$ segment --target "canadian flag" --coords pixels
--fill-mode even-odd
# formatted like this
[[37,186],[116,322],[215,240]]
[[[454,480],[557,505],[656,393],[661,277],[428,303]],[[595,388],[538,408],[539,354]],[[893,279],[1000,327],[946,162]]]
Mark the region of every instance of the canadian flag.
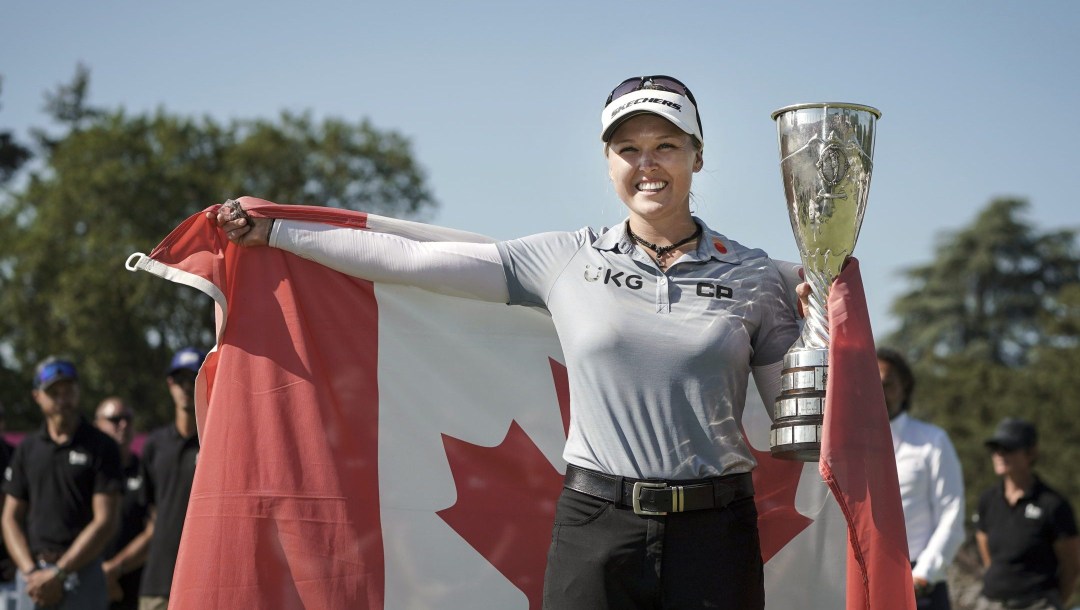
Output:
[[[184,221],[149,256],[134,254],[127,265],[210,294],[216,304],[217,344],[202,367],[197,385],[197,421],[202,446],[173,582],[169,608],[348,609],[540,609],[546,551],[565,464],[561,457],[570,409],[564,363],[550,318],[531,309],[478,302],[353,278],[274,248],[236,248],[200,213]],[[772,460],[768,452],[769,418],[755,395],[742,424],[760,465],[754,472],[769,608],[915,608],[892,451],[881,453],[868,441],[854,448],[835,441],[823,451],[822,471],[834,488],[832,492],[815,465]],[[253,198],[240,198],[252,216],[313,221],[428,240],[491,241],[481,236],[423,224],[321,207],[277,205]],[[870,440],[889,434],[876,372],[859,395],[854,415],[834,403],[832,424],[855,425]],[[870,331],[862,302],[861,327],[847,332],[861,338],[861,377],[867,376],[865,346]],[[843,374],[834,366],[828,392],[845,397]],[[880,418],[863,421],[859,411],[879,410]],[[854,498],[846,499],[844,484],[857,486]],[[874,516],[862,517],[873,495]]]

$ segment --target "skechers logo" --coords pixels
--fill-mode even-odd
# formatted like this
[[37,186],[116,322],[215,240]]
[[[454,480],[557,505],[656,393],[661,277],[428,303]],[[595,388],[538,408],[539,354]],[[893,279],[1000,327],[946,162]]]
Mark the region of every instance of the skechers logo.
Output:
[[696,294],[700,296],[720,299],[723,298],[732,298],[733,292],[731,288],[717,284],[698,282],[696,289]]
[[616,108],[610,113],[610,118],[613,118],[626,109],[631,106],[642,103],[655,103],[670,107],[677,111],[681,111],[681,104],[658,98],[643,98],[631,101]]

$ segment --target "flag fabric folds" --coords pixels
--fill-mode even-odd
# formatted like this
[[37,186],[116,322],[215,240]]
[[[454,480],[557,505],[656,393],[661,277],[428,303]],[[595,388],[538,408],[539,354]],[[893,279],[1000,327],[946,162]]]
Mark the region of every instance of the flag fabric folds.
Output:
[[[570,408],[563,360],[550,319],[534,310],[473,301],[352,278],[274,248],[237,248],[200,212],[177,227],[149,256],[133,255],[127,265],[203,291],[215,300],[217,339],[197,381],[197,420],[202,445],[170,598],[170,608],[540,608],[544,559],[565,463],[561,457]],[[820,467],[844,501],[839,505],[813,465],[773,460],[768,453],[768,419],[759,398],[751,396],[742,426],[760,464],[755,473],[768,608],[895,608],[886,604],[850,605],[880,594],[900,595],[882,581],[912,582],[895,560],[883,518],[900,514],[899,499],[876,487],[877,470],[846,462],[843,451],[865,450],[831,438]],[[377,230],[422,240],[490,241],[483,236],[422,224],[321,207],[277,205],[253,198],[240,198],[250,215],[328,223],[358,230]],[[858,422],[831,398],[832,426],[855,426],[868,440],[889,432],[882,402],[880,420]],[[831,364],[830,397],[845,393],[832,385],[850,359],[843,350]],[[853,591],[849,571],[869,573]],[[844,551],[849,531],[856,552]],[[864,344],[851,353],[864,356]],[[862,362],[856,375],[868,375]]]
[[821,456],[819,466],[822,477],[833,491],[848,521],[849,537],[846,585],[847,610],[916,608],[898,480],[886,407],[880,381],[874,344],[857,260],[851,260],[831,287],[828,303],[830,334],[829,363]]

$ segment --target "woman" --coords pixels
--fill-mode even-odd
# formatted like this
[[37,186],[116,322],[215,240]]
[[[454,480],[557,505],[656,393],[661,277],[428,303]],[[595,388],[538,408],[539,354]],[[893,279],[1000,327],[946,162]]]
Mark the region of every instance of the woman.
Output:
[[977,610],[1061,610],[1072,595],[1080,575],[1080,539],[1073,510],[1068,500],[1045,483],[1033,470],[1038,453],[1036,427],[1026,420],[1009,417],[999,423],[992,437],[984,442],[990,452],[994,471],[1002,480],[983,492],[978,503],[976,540],[985,572],[981,594],[976,604]]
[[571,421],[564,456],[569,466],[557,509],[545,580],[545,608],[571,609],[687,607],[763,608],[763,577],[750,472],[756,464],[739,428],[751,370],[767,403],[778,394],[781,358],[797,336],[797,325],[780,274],[764,252],[745,247],[711,230],[689,212],[692,176],[702,168],[703,134],[693,94],[674,77],[652,76],[627,79],[610,93],[602,117],[602,141],[612,184],[630,213],[626,221],[608,230],[547,233],[495,244],[421,243],[389,235],[294,222],[246,217],[235,202],[209,214],[238,245],[274,245],[352,275],[380,282],[404,283],[458,296],[543,308],[551,314],[564,352],[571,390]]

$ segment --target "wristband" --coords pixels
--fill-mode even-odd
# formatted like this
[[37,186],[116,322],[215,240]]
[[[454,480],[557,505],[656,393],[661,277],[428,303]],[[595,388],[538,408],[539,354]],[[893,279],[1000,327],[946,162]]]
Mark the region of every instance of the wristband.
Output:
[[54,578],[65,582],[68,576],[68,572],[58,566],[55,566],[55,574]]

